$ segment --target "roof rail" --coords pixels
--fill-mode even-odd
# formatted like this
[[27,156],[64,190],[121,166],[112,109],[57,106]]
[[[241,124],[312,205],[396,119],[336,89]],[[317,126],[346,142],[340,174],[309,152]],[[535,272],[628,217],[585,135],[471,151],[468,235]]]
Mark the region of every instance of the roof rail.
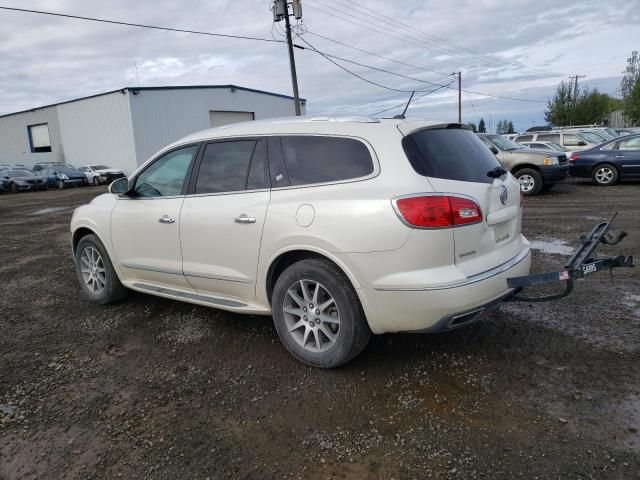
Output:
[[589,125],[576,125],[570,126],[554,127],[558,130],[574,129],[585,128],[600,128],[604,126],[601,124],[591,124]]

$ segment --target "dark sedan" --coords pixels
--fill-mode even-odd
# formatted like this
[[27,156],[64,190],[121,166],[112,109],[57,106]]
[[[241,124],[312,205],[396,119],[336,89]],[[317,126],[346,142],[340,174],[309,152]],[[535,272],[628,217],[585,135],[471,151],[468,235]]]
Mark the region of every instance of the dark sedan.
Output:
[[29,170],[21,169],[13,169],[11,170],[4,170],[0,172],[0,179],[1,185],[0,190],[10,191],[14,193],[26,190],[43,190],[47,188],[46,183],[43,178]]
[[570,157],[570,175],[576,177],[591,178],[594,184],[603,186],[612,185],[624,178],[640,178],[640,133],[616,138],[590,149],[572,153]]
[[48,186],[52,187],[65,188],[71,186],[80,186],[89,185],[84,174],[68,166],[62,165],[51,165],[41,170],[40,175],[45,178]]

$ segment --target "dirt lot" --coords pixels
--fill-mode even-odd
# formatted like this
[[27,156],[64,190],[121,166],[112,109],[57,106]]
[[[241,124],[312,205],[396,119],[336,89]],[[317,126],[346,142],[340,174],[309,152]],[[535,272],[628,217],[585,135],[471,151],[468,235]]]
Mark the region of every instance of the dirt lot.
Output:
[[[81,295],[70,256],[68,223],[74,208],[104,191],[103,187],[0,196],[0,478],[304,478],[419,478],[640,478],[640,269],[633,269],[595,276],[580,284],[572,297],[548,304],[508,304],[493,318],[452,333],[428,336],[407,334],[376,336],[359,359],[333,372],[313,369],[296,362],[281,348],[269,317],[247,317],[133,293],[122,303],[107,307],[94,306]],[[616,225],[630,234],[618,250],[640,257],[640,183],[629,183],[606,189],[571,181],[538,198],[526,199],[524,230],[536,246],[559,253],[534,252],[534,268],[541,271],[563,264],[566,247],[576,245],[578,235],[618,209],[621,213]]]

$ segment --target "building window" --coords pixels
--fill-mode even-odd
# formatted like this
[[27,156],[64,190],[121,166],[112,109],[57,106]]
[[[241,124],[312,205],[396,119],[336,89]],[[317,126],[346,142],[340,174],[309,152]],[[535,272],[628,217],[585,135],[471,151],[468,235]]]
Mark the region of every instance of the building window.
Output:
[[30,151],[33,153],[40,152],[51,152],[51,146],[48,127],[48,123],[42,123],[44,124],[31,125],[27,127],[30,147]]

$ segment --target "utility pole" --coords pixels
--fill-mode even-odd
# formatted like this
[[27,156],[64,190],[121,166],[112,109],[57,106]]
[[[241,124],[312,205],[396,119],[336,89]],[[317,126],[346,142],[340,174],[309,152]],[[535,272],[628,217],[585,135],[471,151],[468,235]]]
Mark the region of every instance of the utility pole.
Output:
[[[274,0],[272,8],[274,17],[274,22],[279,22],[284,18],[285,22],[285,26],[288,49],[291,77],[294,97],[295,111],[296,116],[301,116],[301,110],[295,61],[289,16],[290,16],[288,6],[287,0]],[[292,6],[293,14],[296,19],[302,18],[301,1],[299,0],[292,0]]]
[[577,74],[573,76],[568,77],[571,79],[574,79],[573,95],[572,104],[572,122],[570,123],[574,123],[575,119],[575,111],[577,99],[577,95],[578,79],[580,78],[584,78],[587,76],[583,75],[579,75]]
[[457,72],[458,84],[458,123],[462,123],[462,114],[461,95],[461,71]]

